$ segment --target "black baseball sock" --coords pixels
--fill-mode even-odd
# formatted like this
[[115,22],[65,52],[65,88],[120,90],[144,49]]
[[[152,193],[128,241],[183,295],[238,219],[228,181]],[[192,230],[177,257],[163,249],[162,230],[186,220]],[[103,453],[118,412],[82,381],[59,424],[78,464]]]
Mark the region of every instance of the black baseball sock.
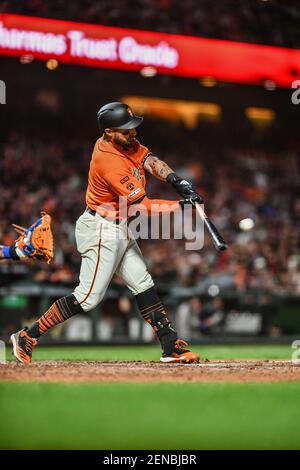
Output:
[[164,306],[158,296],[154,287],[153,287],[135,296],[139,310],[145,321],[147,321],[152,327],[160,342],[164,353],[168,355],[172,353],[177,339],[177,333],[172,327],[171,323],[166,314]]
[[79,313],[83,313],[84,311],[78,302],[73,294],[62,298],[53,303],[49,309],[43,314],[41,318],[30,327],[27,331],[28,335],[33,338],[38,338],[47,331],[56,325],[62,323],[71,317]]

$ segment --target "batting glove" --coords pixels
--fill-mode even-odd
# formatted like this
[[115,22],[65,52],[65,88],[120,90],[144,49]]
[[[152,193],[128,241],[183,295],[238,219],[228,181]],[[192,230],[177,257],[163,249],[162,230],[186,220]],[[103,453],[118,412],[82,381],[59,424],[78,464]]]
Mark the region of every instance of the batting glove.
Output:
[[203,197],[197,193],[195,188],[193,184],[190,182],[183,179],[174,173],[170,173],[166,179],[167,182],[172,185],[179,195],[183,197],[184,199],[189,200],[193,203],[198,202],[196,203],[202,204],[203,202]]

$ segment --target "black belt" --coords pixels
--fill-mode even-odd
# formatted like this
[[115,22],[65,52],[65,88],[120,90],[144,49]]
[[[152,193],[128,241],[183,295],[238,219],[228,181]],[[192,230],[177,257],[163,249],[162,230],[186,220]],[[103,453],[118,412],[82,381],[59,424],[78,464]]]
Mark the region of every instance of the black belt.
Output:
[[91,209],[88,207],[87,206],[85,211],[94,216],[96,215],[96,211]]
[[[97,212],[88,207],[86,207],[85,211],[94,216],[95,216]],[[117,219],[113,220],[113,224],[114,223],[118,225],[121,224],[121,223],[123,219]]]

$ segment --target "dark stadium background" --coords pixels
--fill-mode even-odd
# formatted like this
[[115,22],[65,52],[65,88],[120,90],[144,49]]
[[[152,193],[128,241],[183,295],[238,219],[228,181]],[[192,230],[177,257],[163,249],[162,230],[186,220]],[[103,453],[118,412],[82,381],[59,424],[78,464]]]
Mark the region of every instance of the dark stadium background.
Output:
[[[180,333],[196,342],[243,341],[255,340],[288,341],[299,332],[300,260],[299,242],[300,216],[299,162],[300,152],[299,125],[300,107],[291,102],[292,90],[267,83],[253,86],[161,75],[147,78],[138,73],[60,64],[55,70],[48,70],[44,61],[20,63],[20,58],[1,58],[0,78],[7,84],[7,105],[1,106],[0,181],[0,243],[10,244],[15,236],[9,224],[29,225],[44,208],[52,214],[56,246],[56,261],[50,266],[34,263],[0,262],[0,337],[7,340],[10,334],[40,315],[56,298],[70,292],[78,279],[80,260],[75,248],[74,223],[85,207],[84,198],[89,160],[98,132],[95,115],[102,104],[132,96],[215,103],[222,109],[220,119],[201,114],[195,127],[189,129],[183,120],[173,121],[147,115],[138,135],[139,139],[179,173],[192,179],[205,198],[206,209],[229,244],[229,250],[218,256],[208,237],[202,251],[185,253],[183,241],[141,241],[140,245],[161,294]],[[69,3],[54,1],[49,4],[37,0],[21,5],[18,1],[1,2],[0,11],[28,15],[126,27],[138,27],[142,29],[294,48],[300,48],[299,13],[296,2],[262,1],[244,2],[173,1],[167,0],[100,2],[81,1]],[[141,325],[129,292],[115,279],[102,305],[86,317],[76,318],[43,339],[44,342],[152,342],[151,333]],[[148,177],[148,190],[151,197],[177,198],[172,189]],[[273,121],[251,120],[244,114],[247,107],[268,108],[276,114]],[[251,217],[255,227],[246,233],[239,228],[239,221]]]
[[[0,261],[0,441],[1,461],[10,464],[20,458],[20,464],[54,458],[58,461],[85,458],[85,463],[123,455],[141,456],[135,449],[147,449],[147,457],[197,454],[197,464],[216,458],[245,461],[245,453],[203,453],[198,450],[299,449],[300,335],[300,105],[292,102],[293,91],[300,98],[300,90],[291,89],[293,79],[300,78],[300,9],[298,0],[81,0],[26,0],[0,1],[0,102],[6,84],[6,104],[0,104],[0,244],[11,244],[16,236],[10,224],[29,226],[43,209],[52,214],[56,257],[51,266],[32,261],[20,263]],[[80,260],[74,241],[75,221],[85,208],[86,179],[92,148],[98,136],[96,113],[102,104],[122,99],[145,118],[137,137],[181,175],[192,180],[205,199],[205,209],[229,245],[229,250],[219,255],[207,235],[203,249],[185,252],[183,240],[139,240],[140,247],[180,337],[191,341],[191,350],[201,357],[198,364],[160,364],[160,349],[148,324],[142,322],[127,289],[115,278],[101,306],[86,315],[77,316],[45,334],[33,352],[32,364],[19,365],[11,354],[10,335],[39,317],[58,298],[71,292],[78,279]],[[255,77],[263,64],[266,74],[250,84],[217,80],[211,72],[197,78],[185,78],[160,72],[152,77],[141,76],[142,70],[125,71],[58,63],[49,57],[39,60],[29,54],[10,56],[20,50],[5,50],[3,26],[17,28],[5,23],[4,14],[27,15],[17,25],[22,32],[31,17],[44,18],[33,31],[53,31],[48,19],[87,23],[86,32],[97,24],[99,37],[105,36],[101,26],[141,29],[137,37],[152,37],[151,32],[190,36],[189,41],[203,44],[218,39],[235,52],[238,41],[244,51],[266,49],[265,61],[252,62],[248,77]],[[286,78],[284,88],[270,78],[276,66],[270,59],[272,47],[290,59],[281,71]],[[217,59],[222,73],[242,70],[249,57],[224,55]],[[147,189],[150,197],[178,198],[172,188],[149,176]],[[54,450],[76,450],[76,452],[39,454],[32,459],[29,450]],[[200,54],[193,58],[192,69],[205,62]],[[262,452],[251,454],[261,463]],[[180,52],[191,57],[189,49]],[[207,48],[200,49],[207,58]],[[84,449],[95,453],[79,453]]]

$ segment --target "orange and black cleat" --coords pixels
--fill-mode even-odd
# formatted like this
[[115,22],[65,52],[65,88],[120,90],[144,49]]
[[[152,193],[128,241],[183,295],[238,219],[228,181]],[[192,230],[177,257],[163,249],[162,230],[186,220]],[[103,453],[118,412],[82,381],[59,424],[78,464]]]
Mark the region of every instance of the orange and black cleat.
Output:
[[178,339],[175,342],[175,346],[173,351],[170,355],[169,353],[168,355],[164,353],[160,359],[161,362],[168,363],[192,363],[199,362],[200,358],[198,355],[187,349],[186,350],[186,346],[188,346],[188,343],[182,340]]
[[24,329],[16,333],[11,335],[11,341],[13,345],[13,353],[17,361],[21,363],[30,363],[32,354],[32,348],[38,344],[38,340],[30,337],[27,333],[27,326]]

